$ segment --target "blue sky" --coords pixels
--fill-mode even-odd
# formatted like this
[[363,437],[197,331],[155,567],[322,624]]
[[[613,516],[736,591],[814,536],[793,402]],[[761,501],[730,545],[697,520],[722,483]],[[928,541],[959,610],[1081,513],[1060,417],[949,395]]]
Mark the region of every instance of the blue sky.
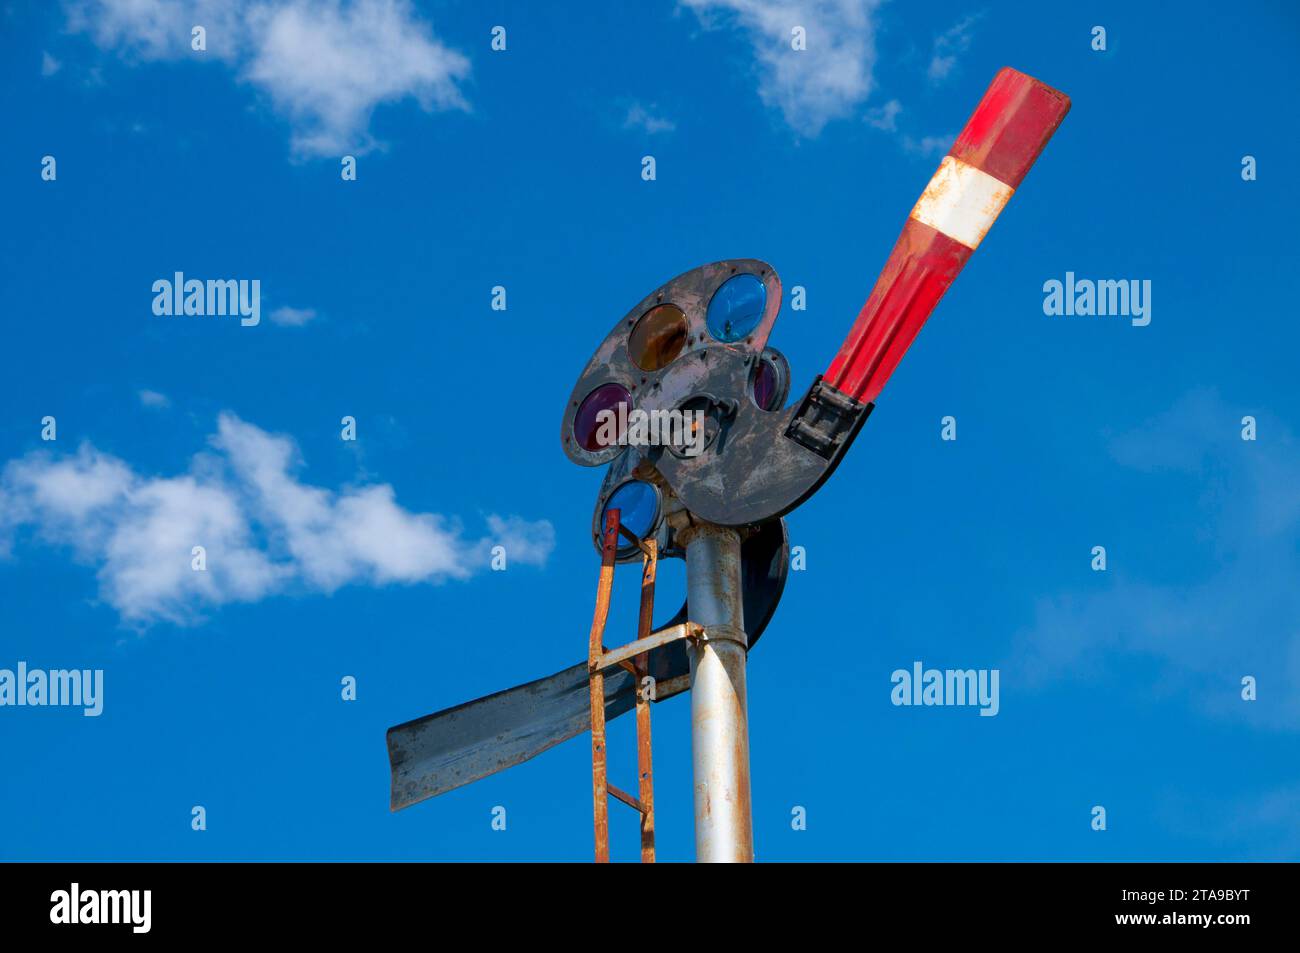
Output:
[[[0,388],[0,667],[103,668],[105,712],[0,707],[0,855],[7,859],[589,859],[589,747],[585,736],[503,774],[390,816],[384,731],[390,725],[561,669],[583,657],[597,567],[587,530],[601,474],[570,465],[555,436],[571,383],[611,325],[658,283],[709,260],[753,255],[807,290],[807,311],[784,311],[771,339],[790,359],[797,391],[824,369],[865,298],[912,204],[997,69],[1010,64],[1070,94],[1074,109],[890,382],[853,452],[828,485],[788,520],[807,556],[748,670],[758,859],[1298,859],[1300,804],[1300,406],[1293,307],[1297,69],[1300,17],[1289,3],[1183,4],[1175,17],[1153,5],[716,3],[583,4],[559,13],[525,3],[267,2],[6,4],[0,41],[6,133],[0,159],[5,346]],[[678,698],[654,709],[660,856],[692,858],[688,703]],[[890,705],[891,673],[918,660],[938,668],[999,668],[1000,713]],[[262,320],[153,316],[151,284],[179,270],[192,277],[260,279]],[[1152,322],[1043,314],[1043,282],[1078,276],[1152,281]],[[611,740],[613,782],[631,784],[632,724],[621,719]],[[636,571],[624,570],[613,618],[631,639]],[[634,816],[614,807],[614,858],[635,858]],[[194,535],[222,554],[205,576],[187,570]],[[665,565],[661,617],[680,604],[683,567]],[[488,572],[485,547],[504,539],[515,556],[506,572]],[[809,50],[788,53],[788,23],[807,25]],[[189,26],[207,22],[208,50],[191,52]],[[357,181],[340,179],[340,155],[357,156]],[[939,440],[942,416],[957,417],[958,440]],[[191,806],[206,807],[208,830],[191,831]],[[357,701],[340,700],[342,676],[357,678]],[[1244,415],[1257,418],[1258,440],[1239,439]],[[1107,808],[1108,830],[1090,829],[1092,806]],[[1244,675],[1258,679],[1258,700],[1240,699]],[[656,156],[657,180],[640,179],[642,156]],[[340,440],[342,416],[355,417],[358,440]],[[507,288],[507,311],[490,309],[493,286]],[[1107,547],[1107,571],[1090,570],[1095,545]],[[791,830],[793,806],[807,808],[808,830]],[[494,25],[506,26],[507,50],[490,50]],[[44,416],[57,418],[57,441],[41,441]],[[1094,25],[1107,28],[1107,50],[1090,49]]]

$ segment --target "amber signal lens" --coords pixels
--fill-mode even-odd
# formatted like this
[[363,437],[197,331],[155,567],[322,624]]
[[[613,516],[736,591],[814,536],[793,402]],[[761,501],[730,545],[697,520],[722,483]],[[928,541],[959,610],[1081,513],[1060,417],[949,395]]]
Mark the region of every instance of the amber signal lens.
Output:
[[655,371],[666,367],[680,354],[686,344],[687,334],[686,316],[680,308],[671,304],[661,304],[644,313],[634,326],[629,337],[629,354],[633,362],[642,370]]

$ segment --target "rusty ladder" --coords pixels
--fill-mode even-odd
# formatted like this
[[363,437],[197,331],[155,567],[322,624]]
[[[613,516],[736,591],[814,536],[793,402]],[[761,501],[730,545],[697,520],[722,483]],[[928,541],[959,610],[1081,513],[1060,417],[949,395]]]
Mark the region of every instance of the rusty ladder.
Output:
[[[648,674],[648,650],[673,639],[662,637],[651,638],[651,632],[658,545],[654,539],[640,540],[620,524],[620,511],[612,508],[606,515],[602,539],[602,557],[595,612],[589,639],[589,677],[595,841],[595,859],[597,863],[609,863],[608,799],[610,795],[640,812],[641,862],[655,863],[655,837],[649,699],[643,681]],[[615,665],[625,668],[635,679],[638,795],[634,797],[609,783],[607,776],[604,671]],[[603,636],[610,605],[614,570],[620,533],[635,544],[642,552],[642,575],[640,608],[636,641],[613,652],[604,647]],[[670,629],[665,635],[679,638],[685,636]]]

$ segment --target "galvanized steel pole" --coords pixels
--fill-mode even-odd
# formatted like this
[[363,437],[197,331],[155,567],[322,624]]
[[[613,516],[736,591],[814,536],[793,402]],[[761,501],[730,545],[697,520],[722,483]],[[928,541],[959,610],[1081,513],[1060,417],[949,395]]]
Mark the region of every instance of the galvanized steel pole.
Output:
[[693,525],[678,535],[686,550],[688,613],[690,620],[704,627],[704,636],[687,644],[690,659],[696,848],[698,862],[752,862],[754,857],[752,828],[746,690],[747,637],[744,628],[741,576],[740,539],[737,530],[705,523]]

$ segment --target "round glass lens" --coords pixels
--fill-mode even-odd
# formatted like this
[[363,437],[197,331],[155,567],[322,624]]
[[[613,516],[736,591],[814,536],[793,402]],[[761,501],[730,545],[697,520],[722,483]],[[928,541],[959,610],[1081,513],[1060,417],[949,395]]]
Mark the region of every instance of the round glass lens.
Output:
[[[620,525],[626,528],[640,539],[646,537],[653,530],[658,513],[658,496],[653,486],[647,482],[633,480],[623,484],[611,494],[602,513],[601,523],[603,527],[605,517],[611,508],[620,510]],[[620,542],[620,548],[625,548],[629,545],[624,540]]]
[[766,288],[762,280],[755,275],[741,274],[731,278],[716,291],[709,305],[706,318],[708,327],[714,338],[725,343],[732,343],[746,337],[754,331],[763,315],[766,302]]
[[778,391],[778,373],[768,360],[760,360],[753,382],[753,398],[756,405],[764,411],[772,411],[780,408],[775,405],[779,396]]
[[634,363],[643,370],[654,371],[667,366],[678,356],[685,344],[687,336],[687,323],[685,315],[680,308],[671,304],[663,304],[649,310],[638,320],[629,337],[629,354]]
[[[607,383],[591,391],[580,405],[574,419],[573,428],[576,442],[589,451],[596,452],[616,444],[622,435],[621,426],[631,408],[631,398],[629,392],[619,384]],[[626,409],[620,414],[620,405]]]

